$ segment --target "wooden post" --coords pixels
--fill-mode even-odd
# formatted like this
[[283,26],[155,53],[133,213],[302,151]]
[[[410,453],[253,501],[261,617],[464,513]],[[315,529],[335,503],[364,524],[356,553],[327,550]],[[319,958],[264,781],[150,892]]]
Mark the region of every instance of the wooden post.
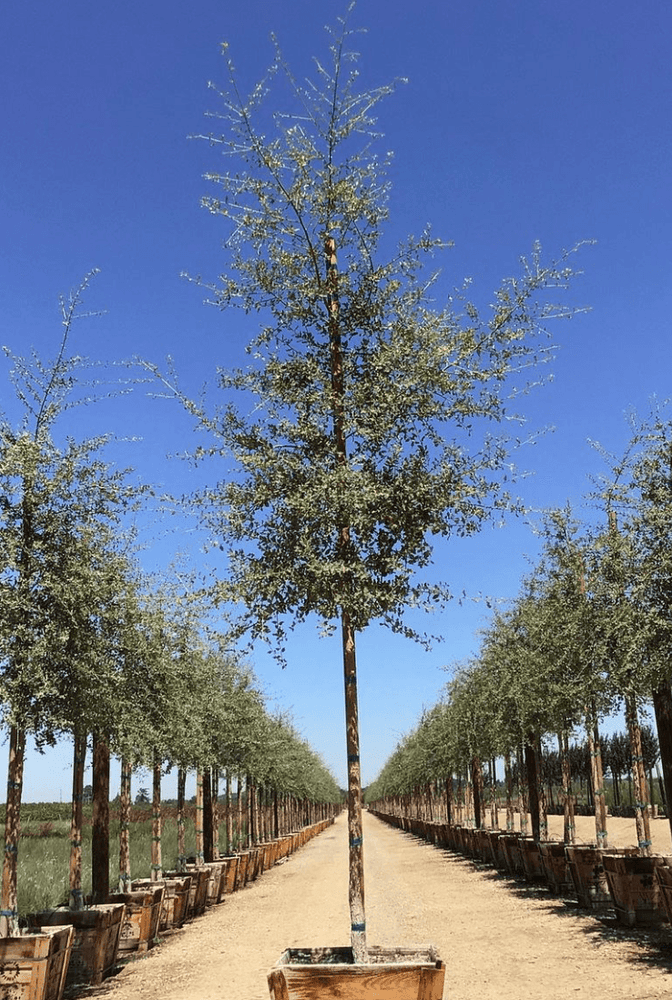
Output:
[[93,797],[92,820],[92,896],[94,904],[106,903],[109,895],[109,864],[110,860],[109,839],[109,782],[110,756],[108,744],[104,737],[98,734],[93,739]]
[[119,882],[118,889],[119,893],[127,893],[131,891],[130,839],[131,797],[131,789],[132,769],[127,759],[121,758],[120,800],[119,864]]

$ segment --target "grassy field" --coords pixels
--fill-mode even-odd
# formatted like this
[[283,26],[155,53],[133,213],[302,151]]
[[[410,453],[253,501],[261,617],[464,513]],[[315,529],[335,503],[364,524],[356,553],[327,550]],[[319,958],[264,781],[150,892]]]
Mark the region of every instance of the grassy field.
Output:
[[[70,846],[70,807],[62,803],[22,804],[21,833],[18,858],[18,909],[21,916],[36,910],[46,909],[67,902]],[[131,869],[132,878],[148,878],[151,871],[151,849],[152,837],[150,808],[133,806],[130,831]],[[162,811],[163,818],[162,853],[164,869],[174,868],[177,860],[177,824],[175,807],[165,806]],[[82,885],[85,895],[91,891],[91,806],[85,807],[83,837],[83,862]],[[118,881],[119,835],[119,815],[112,807],[110,826],[110,885],[113,890]],[[187,856],[195,854],[194,811],[192,807],[188,812],[185,824]],[[0,811],[0,822],[4,823],[4,806]]]

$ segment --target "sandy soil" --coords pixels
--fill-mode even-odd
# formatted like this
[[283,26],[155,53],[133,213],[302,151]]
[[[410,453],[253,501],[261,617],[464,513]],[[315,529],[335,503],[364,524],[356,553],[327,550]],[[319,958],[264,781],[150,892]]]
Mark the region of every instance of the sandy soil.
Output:
[[[393,945],[434,944],[448,967],[444,997],[456,1000],[554,1000],[559,997],[581,1000],[651,1000],[672,996],[672,929],[646,933],[619,927],[613,919],[599,919],[579,909],[572,901],[555,898],[544,889],[532,888],[425,843],[366,815],[364,828],[368,937],[370,944]],[[346,820],[344,815],[331,827],[288,860],[127,967],[123,973],[90,993],[97,1000],[268,1000],[266,973],[286,947],[348,945]],[[634,820],[609,820],[611,846],[634,843]],[[667,820],[653,821],[654,852],[672,853]],[[578,837],[591,841],[592,820],[578,818]],[[551,817],[551,837],[561,834],[561,817]]]

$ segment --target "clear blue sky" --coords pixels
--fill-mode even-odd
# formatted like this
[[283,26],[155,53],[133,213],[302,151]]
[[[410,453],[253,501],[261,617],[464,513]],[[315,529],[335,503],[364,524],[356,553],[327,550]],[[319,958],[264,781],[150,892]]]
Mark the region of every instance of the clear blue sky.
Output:
[[[593,311],[554,329],[560,349],[553,382],[526,404],[531,428],[549,424],[556,429],[519,460],[534,473],[521,488],[533,508],[579,502],[602,465],[588,438],[618,452],[627,438],[624,411],[670,394],[672,81],[669,59],[672,13],[666,3],[591,0],[458,0],[416,4],[361,0],[354,21],[370,29],[361,39],[363,85],[410,78],[381,109],[379,125],[395,158],[390,234],[400,238],[431,222],[435,233],[456,243],[443,262],[446,289],[472,276],[474,298],[482,304],[538,238],[550,256],[586,238],[598,241],[580,254],[584,274],[570,298]],[[309,72],[311,56],[325,52],[324,25],[340,13],[339,5],[310,2],[119,0],[114,4],[5,0],[0,16],[3,141],[0,147],[0,293],[1,341],[20,354],[32,347],[53,356],[60,332],[57,302],[93,266],[101,269],[86,304],[107,314],[78,327],[73,347],[96,358],[173,357],[185,388],[196,393],[220,365],[238,362],[252,330],[237,317],[202,305],[203,294],[179,272],[215,277],[223,262],[219,221],[200,209],[204,171],[220,167],[216,151],[186,137],[206,128],[202,113],[217,106],[207,81],[225,81],[219,43],[226,39],[244,82],[253,82],[271,59],[270,32],[274,30],[297,73]],[[439,697],[447,676],[441,669],[478,649],[477,629],[488,619],[484,603],[455,605],[428,624],[446,640],[430,654],[377,628],[362,637],[359,648],[363,779],[372,780],[399,739]],[[261,653],[252,664],[270,698],[293,713],[297,726],[345,784],[342,684],[338,644],[305,630],[296,636],[285,672]],[[143,440],[119,446],[119,458],[177,492],[195,480],[189,466],[166,455],[185,451],[196,441],[187,418],[166,401],[149,400],[139,391],[114,404],[86,411],[86,421],[71,428],[85,436],[94,426]],[[513,597],[536,544],[523,521],[464,543],[451,543],[436,552],[436,571],[458,590]],[[26,800],[68,798],[70,747],[58,755],[30,759],[26,772]],[[199,565],[201,539],[196,531],[166,532],[157,524],[145,557],[149,566],[163,566],[178,549]],[[0,405],[15,416],[4,361],[0,365]]]

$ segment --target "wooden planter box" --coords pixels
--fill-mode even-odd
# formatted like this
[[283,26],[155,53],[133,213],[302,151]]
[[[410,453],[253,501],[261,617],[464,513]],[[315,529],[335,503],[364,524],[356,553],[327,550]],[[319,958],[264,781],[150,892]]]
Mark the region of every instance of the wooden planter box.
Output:
[[381,1000],[384,996],[394,1000],[442,1000],[445,975],[445,965],[431,948],[369,948],[369,962],[355,965],[351,948],[291,949],[286,950],[267,977],[272,1000],[337,1000]]
[[66,985],[85,984],[98,985],[113,972],[116,963],[121,930],[125,911],[124,905],[107,903],[76,911],[65,908],[39,912],[28,916],[29,925],[36,927],[72,926],[74,933],[66,980]]
[[75,930],[70,926],[49,927],[22,936],[0,938],[0,997],[4,1000],[62,1000]]
[[672,867],[666,863],[656,867],[655,874],[660,890],[660,894],[669,922],[672,923]]
[[522,839],[518,833],[507,833],[501,835],[500,842],[509,874],[513,876],[520,875],[524,875],[524,869],[520,845],[520,840]]
[[518,841],[525,878],[529,882],[546,882],[546,877],[540,851],[540,844],[531,837],[521,837]]
[[150,891],[160,883],[164,888],[159,925],[159,932],[167,932],[182,927],[186,918],[191,880],[191,874],[169,873],[164,873],[164,877],[158,883],[147,879],[133,881],[131,887],[132,891]]
[[613,909],[613,903],[604,870],[603,857],[609,854],[638,854],[637,849],[601,849],[594,845],[567,845],[565,851],[575,893],[579,904],[596,912],[605,912]]
[[235,892],[239,859],[239,855],[234,855],[226,858],[225,885],[225,893],[228,894]]
[[250,856],[250,851],[239,852],[239,862],[236,877],[235,890],[238,891],[245,887],[247,880],[247,874]]
[[488,838],[491,860],[494,866],[499,870],[504,870],[508,867],[501,842],[502,831],[498,830],[490,830],[488,833]]
[[188,871],[191,876],[191,880],[187,908],[187,919],[190,920],[196,917],[204,914],[206,907],[208,884],[210,874],[208,866],[193,867],[189,866]]
[[564,842],[558,841],[546,841],[539,844],[539,849],[548,886],[551,891],[561,895],[566,895],[572,892],[572,882],[567,859]]
[[155,887],[147,890],[143,889],[127,893],[110,895],[109,902],[125,904],[125,912],[119,940],[119,957],[127,957],[134,953],[144,953],[151,947],[158,933],[164,889],[163,883],[152,883]]
[[618,920],[630,927],[637,925],[654,926],[669,922],[658,880],[655,873],[657,867],[672,863],[672,858],[665,858],[661,856],[641,857],[636,855],[614,854],[604,854],[603,861],[606,877]]

